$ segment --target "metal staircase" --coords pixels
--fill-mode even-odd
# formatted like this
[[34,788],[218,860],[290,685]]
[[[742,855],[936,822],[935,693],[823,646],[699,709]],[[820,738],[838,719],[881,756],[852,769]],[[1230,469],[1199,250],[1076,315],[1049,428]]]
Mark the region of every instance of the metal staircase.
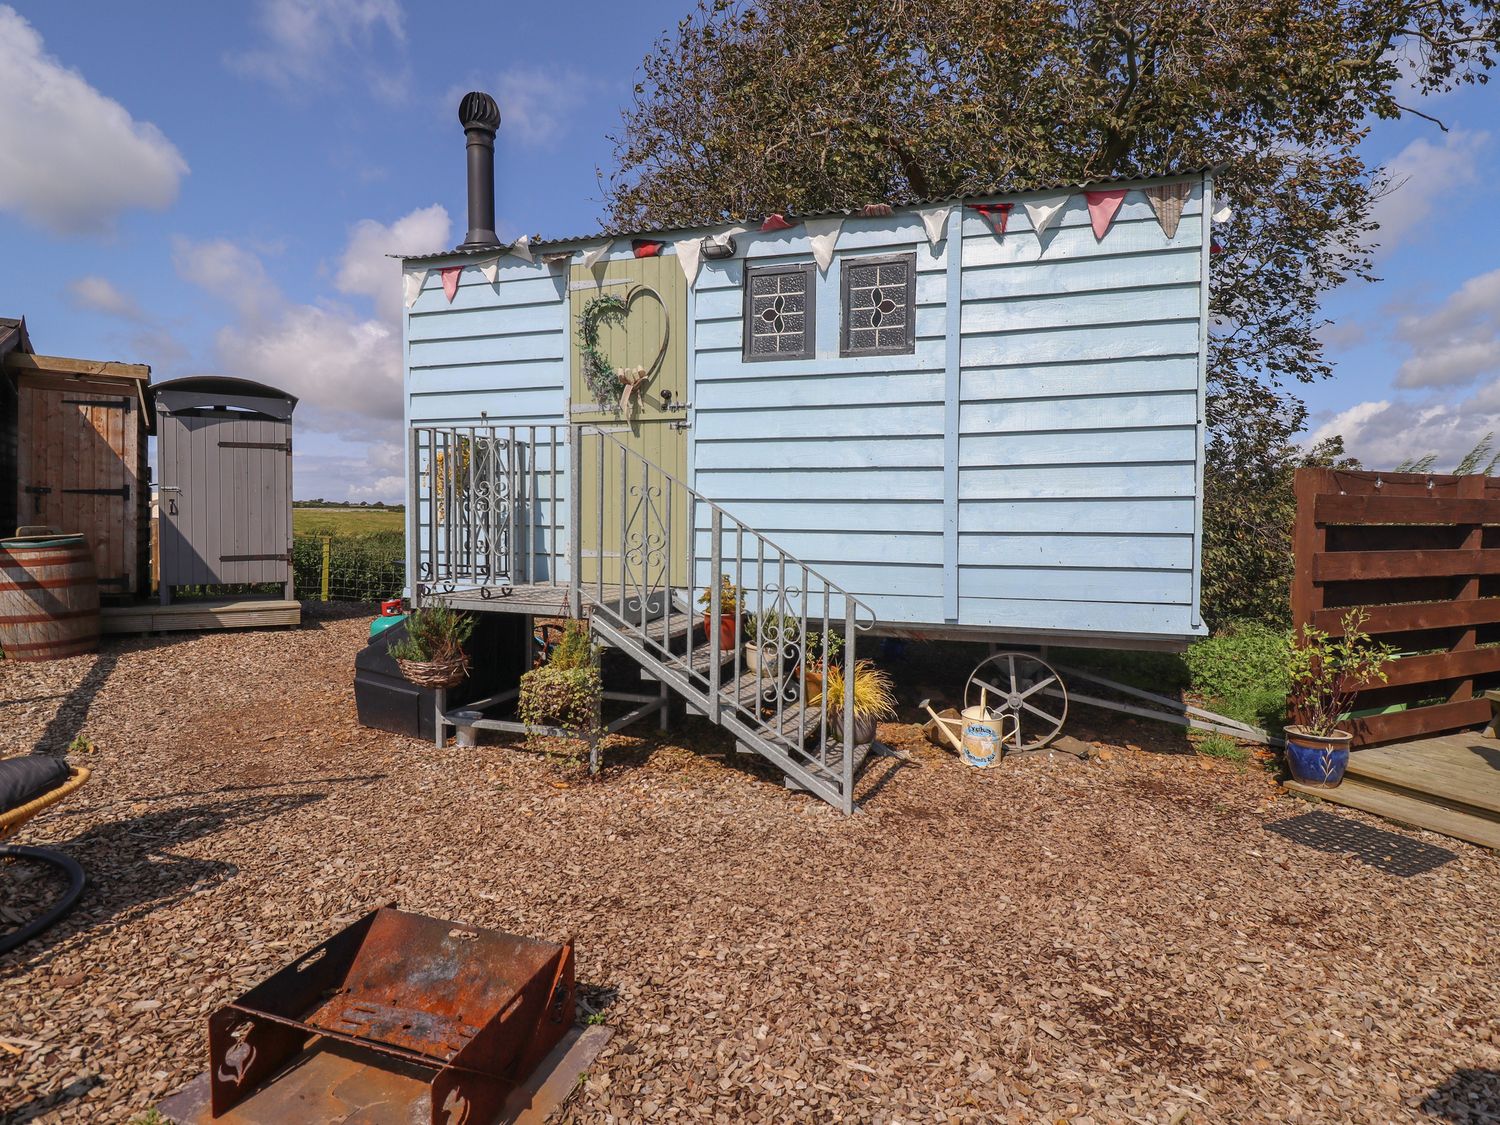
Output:
[[[757,753],[781,769],[788,781],[849,814],[854,810],[854,786],[871,745],[857,744],[852,693],[845,693],[841,714],[831,710],[821,686],[831,677],[853,682],[858,638],[876,623],[869,606],[597,425],[575,424],[571,428],[546,426],[413,430],[411,450],[415,500],[409,513],[409,579],[416,599],[436,597],[477,610],[524,612],[527,605],[565,607],[572,616],[586,616],[597,638],[633,658],[644,674],[681,696],[689,708],[732,734],[742,751]],[[557,454],[564,445],[569,455],[565,472]]]

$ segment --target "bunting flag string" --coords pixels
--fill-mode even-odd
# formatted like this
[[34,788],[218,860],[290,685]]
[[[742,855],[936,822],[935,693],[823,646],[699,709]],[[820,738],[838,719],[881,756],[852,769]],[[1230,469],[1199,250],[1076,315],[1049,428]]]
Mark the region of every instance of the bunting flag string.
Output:
[[1010,214],[1014,205],[1010,203],[1000,203],[998,204],[975,204],[970,206],[988,221],[993,230],[996,234],[1003,235],[1006,231]]
[[441,268],[440,273],[442,286],[448,301],[450,305],[455,298],[459,285],[460,276],[464,267],[461,265]]
[[759,229],[761,233],[770,233],[792,229],[795,224],[787,220],[782,213],[773,213],[765,217]]
[[703,239],[695,236],[677,240],[673,243],[674,251],[690,288],[694,285],[700,262]]
[[1160,185],[1146,188],[1145,193],[1164,233],[1168,239],[1175,237],[1183,210],[1192,186],[1188,182],[1168,185]]
[[1093,232],[1097,240],[1103,239],[1114,219],[1126,195],[1126,189],[1111,189],[1107,190],[1085,192]]
[[893,208],[889,203],[877,202],[871,202],[864,205],[858,212],[859,217],[870,218],[890,218],[894,213]]
[[930,245],[933,249],[946,237],[948,220],[954,208],[952,204],[923,208],[918,212],[925,228]]
[[611,243],[606,240],[584,251],[582,258],[582,264],[587,269],[592,269],[603,257],[610,247]]
[[1227,203],[1214,212],[1211,219],[1216,223],[1227,223],[1232,218],[1233,214],[1232,208]]
[[558,266],[568,264],[571,260],[573,255],[573,251],[564,251],[543,254],[542,258],[544,263],[550,268],[554,268]]
[[1071,197],[1069,193],[1063,192],[1040,196],[1024,204],[1028,216],[1039,241],[1051,225],[1058,220]]
[[662,241],[649,239],[633,239],[631,244],[634,257],[638,259],[656,257],[660,255],[666,244]]
[[490,285],[495,285],[497,281],[500,258],[498,256],[484,261],[479,264],[480,271]]
[[423,269],[405,271],[403,275],[403,292],[405,307],[411,309],[422,291],[430,271]]
[[529,235],[523,235],[514,242],[510,248],[510,252],[528,262],[533,262],[533,256],[530,247],[530,240]]
[[826,272],[833,259],[834,250],[840,234],[843,220],[842,216],[807,219],[804,224],[808,233],[814,258],[820,272]]

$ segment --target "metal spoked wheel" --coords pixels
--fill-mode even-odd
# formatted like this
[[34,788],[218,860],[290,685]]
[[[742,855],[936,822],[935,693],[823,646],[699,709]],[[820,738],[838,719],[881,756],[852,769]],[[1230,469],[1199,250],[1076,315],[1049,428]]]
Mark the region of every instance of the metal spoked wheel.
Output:
[[975,668],[966,685],[964,697],[965,707],[978,707],[984,697],[990,707],[1015,724],[1015,743],[1020,750],[1040,749],[1051,743],[1061,731],[1066,718],[1068,705],[1066,689],[1061,677],[1050,665],[1028,652],[1009,651],[993,654]]

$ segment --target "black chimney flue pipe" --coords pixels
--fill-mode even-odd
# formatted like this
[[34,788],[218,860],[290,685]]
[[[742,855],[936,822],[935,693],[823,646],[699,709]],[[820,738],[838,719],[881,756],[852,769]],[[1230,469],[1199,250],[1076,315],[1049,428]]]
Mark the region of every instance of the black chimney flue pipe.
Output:
[[475,91],[466,94],[459,104],[459,119],[465,131],[467,147],[468,232],[459,249],[482,249],[498,246],[499,240],[494,229],[495,217],[494,172],[494,139],[501,121],[498,105],[488,93]]

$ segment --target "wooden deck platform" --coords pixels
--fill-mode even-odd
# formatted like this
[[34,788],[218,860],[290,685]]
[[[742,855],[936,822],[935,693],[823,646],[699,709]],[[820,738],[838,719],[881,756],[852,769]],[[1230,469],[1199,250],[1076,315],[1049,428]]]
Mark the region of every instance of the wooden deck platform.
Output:
[[181,602],[163,606],[155,602],[101,607],[101,629],[104,634],[122,634],[295,626],[301,622],[301,604],[295,600],[269,599],[225,599]]
[[1286,788],[1500,851],[1500,740],[1485,738],[1476,730],[1353,751],[1344,783],[1334,790],[1310,788],[1288,781]]

